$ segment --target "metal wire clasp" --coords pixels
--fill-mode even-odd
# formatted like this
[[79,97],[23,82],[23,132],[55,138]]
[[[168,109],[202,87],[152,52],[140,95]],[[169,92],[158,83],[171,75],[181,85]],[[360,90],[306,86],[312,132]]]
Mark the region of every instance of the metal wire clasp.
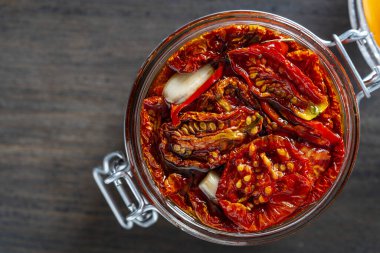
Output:
[[[126,229],[131,229],[134,224],[145,228],[154,224],[158,218],[157,210],[154,206],[150,205],[137,188],[132,180],[132,174],[130,170],[130,166],[122,152],[117,151],[104,156],[103,165],[93,169],[93,176],[99,188],[107,202],[121,226]],[[107,186],[112,183],[117,190],[129,213],[123,214],[111,195]]]
[[361,79],[361,77],[344,47],[343,44],[359,41],[365,41],[370,34],[366,31],[362,31],[353,29],[347,31],[339,36],[333,33],[333,41],[321,40],[326,46],[331,47],[336,46],[340,54],[347,64],[355,80],[359,84],[361,91],[357,94],[357,98],[358,104],[363,97],[370,98],[370,93],[374,91],[380,87],[380,66],[374,66],[371,73],[367,76]]

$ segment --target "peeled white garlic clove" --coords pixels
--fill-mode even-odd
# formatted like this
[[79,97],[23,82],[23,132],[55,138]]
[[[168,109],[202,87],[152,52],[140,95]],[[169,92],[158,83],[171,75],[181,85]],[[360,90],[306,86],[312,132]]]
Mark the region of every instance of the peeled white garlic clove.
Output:
[[216,193],[220,179],[219,175],[214,171],[210,171],[202,181],[200,182],[199,187],[202,192],[211,200],[215,202],[216,202]]
[[207,81],[210,76],[215,72],[212,66],[208,64],[202,67],[198,70],[194,72],[190,73],[177,73],[172,76],[167,82],[163,90],[163,96],[169,103],[180,104],[182,103],[194,93],[201,85]]

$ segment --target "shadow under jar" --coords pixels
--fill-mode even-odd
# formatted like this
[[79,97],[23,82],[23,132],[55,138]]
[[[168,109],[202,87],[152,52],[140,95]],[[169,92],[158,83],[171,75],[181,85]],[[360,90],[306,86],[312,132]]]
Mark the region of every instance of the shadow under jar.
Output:
[[[359,141],[359,117],[357,100],[350,81],[340,63],[326,45],[336,45],[344,57],[345,52],[341,42],[357,40],[366,35],[354,33],[335,38],[335,42],[324,41],[300,25],[282,17],[268,13],[252,11],[228,11],[207,16],[187,24],[165,39],[150,55],[140,70],[133,87],[126,112],[125,127],[125,138],[126,158],[120,153],[111,154],[105,158],[103,167],[94,169],[94,177],[120,224],[129,230],[134,224],[147,228],[157,220],[157,212],[174,225],[194,236],[211,242],[230,245],[257,245],[281,238],[300,228],[326,208],[344,186],[354,165]],[[304,103],[301,110],[296,102],[308,97],[311,86],[305,87],[296,98],[276,91],[276,86],[263,88],[262,80],[268,80],[261,70],[244,76],[243,70],[252,66],[243,66],[233,59],[252,56],[257,61],[265,58],[256,53],[255,57],[243,50],[249,45],[253,51],[263,52],[263,44],[282,55],[280,50],[312,52],[326,77],[329,107],[323,106],[323,99],[316,98],[312,104]],[[256,220],[254,227],[229,213],[231,206],[221,206],[223,191],[219,186],[215,197],[215,190],[208,191],[197,187],[211,170],[220,175],[224,184],[228,184],[229,176],[224,174],[226,169],[237,171],[251,170],[251,176],[256,178],[262,171],[273,168],[267,175],[274,181],[270,189],[263,186],[259,195],[253,189],[249,194],[249,211],[269,204],[273,192],[303,192],[302,202],[284,200],[281,193],[278,198],[287,208],[275,209],[270,216],[277,218],[261,227]],[[200,36],[225,27],[254,27],[274,34],[264,37],[252,36],[249,41],[240,44],[230,49],[229,57],[219,56],[199,60],[199,66],[176,65],[172,58],[181,48]],[[225,79],[230,78],[228,86],[234,86],[237,90],[248,89],[235,103],[230,100],[224,101],[199,97],[179,109],[181,102],[190,96],[165,99],[162,90],[167,81],[177,72],[194,72],[208,64],[214,70],[206,78],[210,83],[201,96],[207,93]],[[220,131],[217,138],[225,138],[227,127],[218,125],[224,119],[239,123],[245,138],[230,141],[222,147],[218,144],[208,153],[202,150],[194,155],[181,143],[172,143],[171,135],[190,135],[194,145],[207,136],[206,131]],[[109,194],[105,184],[114,183],[130,212],[124,216]],[[314,170],[299,177],[298,173],[287,173],[295,167],[316,165],[322,161],[314,157],[328,157],[328,164],[318,172]],[[324,172],[331,173],[330,183],[317,194],[312,193],[316,184],[311,175],[319,174],[323,178]],[[308,126],[301,135],[290,131],[278,131],[284,118],[300,129],[304,126]],[[334,127],[329,126],[329,117],[324,121],[312,120],[331,108],[332,102],[335,108],[331,114],[337,121]],[[240,159],[243,153],[258,156],[258,161],[250,161],[249,165],[240,166],[234,161]],[[277,89],[290,90],[300,88],[279,79],[280,85]],[[214,125],[199,125],[212,114]],[[239,191],[246,177],[232,182]],[[260,96],[271,88],[272,100]],[[287,179],[288,184],[276,183],[278,175]],[[260,142],[270,146],[255,152]],[[245,198],[236,191],[230,202],[235,198]],[[355,80],[363,86],[367,84],[360,77]],[[289,212],[281,218],[275,212]],[[335,168],[331,168],[333,158],[337,158]],[[375,72],[370,83],[372,85],[377,77]],[[273,115],[284,117],[276,122]],[[319,122],[311,129],[309,122]],[[207,213],[212,213],[214,217],[206,219]],[[133,182],[132,177],[138,182],[139,190]],[[247,208],[247,198],[241,201]],[[297,65],[297,55],[292,61]],[[123,181],[128,187],[127,191],[123,187]],[[245,105],[241,107],[240,102],[245,100]],[[265,168],[265,161],[271,164]],[[283,163],[276,163],[282,158]],[[279,144],[278,148],[270,149]]]

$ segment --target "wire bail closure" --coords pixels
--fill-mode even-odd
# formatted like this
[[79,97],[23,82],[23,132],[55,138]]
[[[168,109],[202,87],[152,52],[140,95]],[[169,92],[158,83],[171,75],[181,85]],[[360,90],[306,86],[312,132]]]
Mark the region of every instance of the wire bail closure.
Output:
[[[150,227],[152,225],[157,221],[158,217],[157,209],[148,202],[135,185],[132,179],[132,174],[130,170],[130,165],[127,161],[123,153],[119,151],[108,154],[104,157],[102,166],[93,169],[93,176],[99,188],[115,216],[121,226],[127,230],[132,229],[134,224],[144,228]],[[112,184],[117,190],[124,204],[129,211],[127,214],[123,214],[113,198],[112,197],[109,191],[109,187],[105,186]]]
[[349,55],[345,49],[343,44],[347,44],[353,42],[357,42],[366,43],[366,40],[370,33],[366,31],[362,31],[353,29],[351,29],[338,36],[333,33],[333,41],[321,40],[326,46],[331,47],[336,46],[340,54],[347,64],[351,73],[361,89],[361,90],[356,96],[358,104],[363,97],[370,98],[373,91],[377,90],[380,86],[380,66],[374,66],[371,73],[367,76],[362,79],[351,59]]

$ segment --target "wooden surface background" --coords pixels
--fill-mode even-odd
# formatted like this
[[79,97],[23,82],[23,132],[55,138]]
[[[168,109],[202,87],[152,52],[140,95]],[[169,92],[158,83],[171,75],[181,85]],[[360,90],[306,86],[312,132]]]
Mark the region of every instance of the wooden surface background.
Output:
[[[211,244],[189,236],[161,218],[156,225],[148,229],[136,228],[130,231],[121,229],[101,195],[93,180],[91,173],[93,166],[98,165],[106,153],[123,148],[122,129],[124,108],[137,70],[151,50],[166,36],[182,25],[202,15],[230,9],[253,9],[273,12],[294,20],[307,27],[318,35],[328,39],[332,33],[340,33],[350,28],[346,0],[317,0],[209,1],[203,0],[181,1],[124,1],[120,0],[72,1],[28,1],[0,0],[0,253],[27,252],[99,252],[103,253],[112,252],[257,252],[380,252],[380,110],[380,92],[361,104],[361,144],[355,170],[344,190],[330,208],[305,228],[285,239],[268,245],[253,247],[235,248]],[[367,73],[367,67],[354,44],[348,47],[361,73]]]

